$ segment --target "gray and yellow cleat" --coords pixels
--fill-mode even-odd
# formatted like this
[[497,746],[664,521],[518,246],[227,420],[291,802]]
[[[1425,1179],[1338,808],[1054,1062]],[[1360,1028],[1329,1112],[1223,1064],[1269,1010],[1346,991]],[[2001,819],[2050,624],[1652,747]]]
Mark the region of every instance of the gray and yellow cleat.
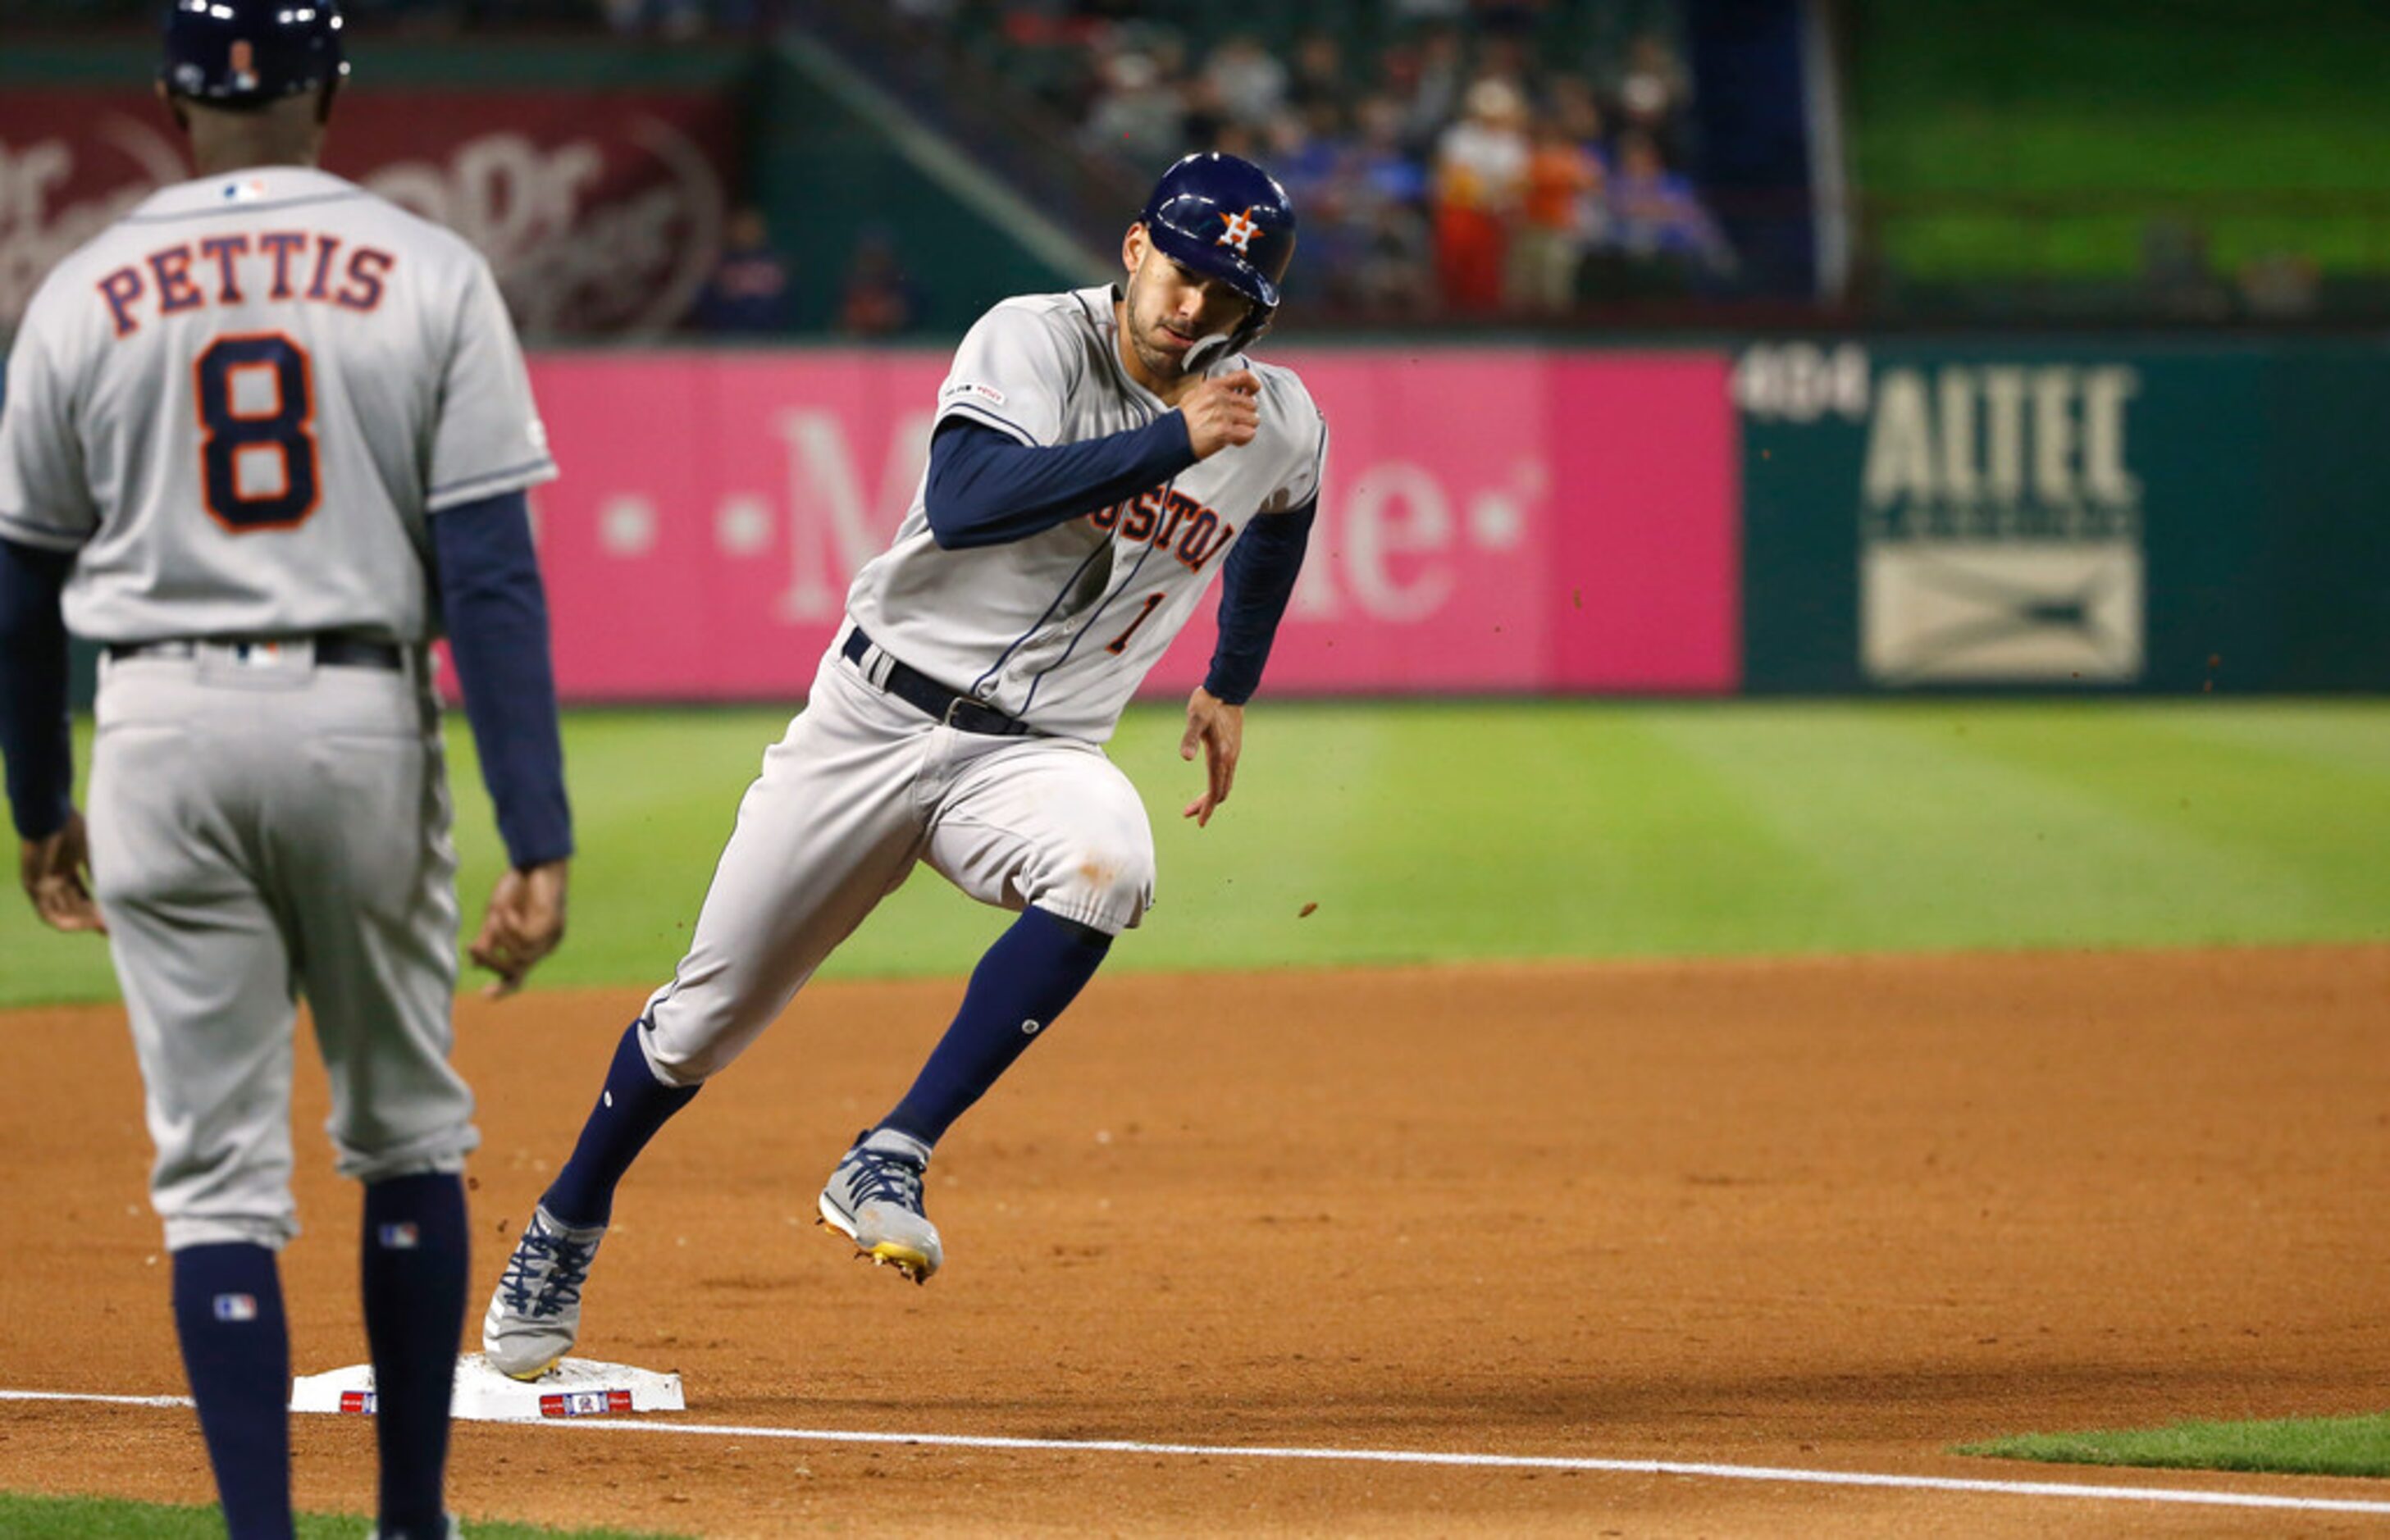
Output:
[[937,1229],[925,1216],[922,1184],[930,1150],[918,1140],[890,1128],[863,1133],[836,1167],[819,1199],[820,1223],[843,1234],[878,1264],[893,1266],[918,1285],[925,1282],[942,1264],[943,1248]]
[[519,1380],[535,1380],[569,1352],[577,1341],[583,1288],[606,1226],[574,1228],[563,1225],[542,1206],[536,1207],[508,1264],[491,1302],[483,1323],[483,1348],[488,1364]]

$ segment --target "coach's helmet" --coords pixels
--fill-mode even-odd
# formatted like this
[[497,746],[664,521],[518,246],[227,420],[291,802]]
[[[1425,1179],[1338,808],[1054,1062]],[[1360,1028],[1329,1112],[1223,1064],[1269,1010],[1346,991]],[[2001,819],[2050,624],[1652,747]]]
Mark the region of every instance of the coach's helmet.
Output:
[[341,80],[349,72],[341,46],[342,18],[336,0],[173,0],[165,24],[161,82],[171,95],[209,106],[237,110],[251,109]]
[[1296,216],[1283,186],[1259,167],[1233,155],[1214,151],[1191,154],[1176,162],[1158,181],[1140,217],[1151,242],[1166,255],[1188,267],[1216,277],[1251,302],[1252,311],[1228,341],[1229,352],[1243,349],[1266,331],[1280,301],[1280,286],[1296,245]]

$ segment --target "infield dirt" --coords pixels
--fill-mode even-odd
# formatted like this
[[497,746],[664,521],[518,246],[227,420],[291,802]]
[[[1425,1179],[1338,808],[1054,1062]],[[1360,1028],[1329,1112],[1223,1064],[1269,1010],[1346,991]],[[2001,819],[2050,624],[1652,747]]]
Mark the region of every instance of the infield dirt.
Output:
[[[956,983],[821,984],[662,1135],[625,1187],[589,1290],[582,1353],[685,1374],[692,1421],[797,1428],[1639,1458],[2382,1499],[2384,1483],[2007,1465],[1947,1455],[1951,1443],[2024,1431],[2382,1410],[2389,1380],[2390,947],[2350,948],[1147,976],[1104,980],[941,1149],[929,1188],[949,1264],[925,1290],[865,1265],[811,1222],[817,1187],[846,1140],[890,1104],[953,1008]],[[451,1488],[464,1514],[740,1537],[835,1532],[1485,1534],[2178,1534],[2380,1533],[2382,1519],[1634,1475],[1376,1467],[1140,1455],[874,1447],[462,1425]],[[180,1392],[130,1046],[114,1007],[0,1018],[16,1068],[0,1084],[0,1388],[135,1394]],[[518,1225],[570,1144],[637,991],[460,1002],[459,1059],[482,1097],[471,1333]],[[205,1457],[187,1411],[0,1404],[0,1488],[203,1501]],[[307,1373],[363,1360],[353,1279],[357,1193],[330,1174],[321,1074],[302,1050],[298,1183],[307,1231],[284,1258],[296,1368]],[[303,1508],[371,1510],[371,1429],[355,1419],[300,1418],[295,1440]]]

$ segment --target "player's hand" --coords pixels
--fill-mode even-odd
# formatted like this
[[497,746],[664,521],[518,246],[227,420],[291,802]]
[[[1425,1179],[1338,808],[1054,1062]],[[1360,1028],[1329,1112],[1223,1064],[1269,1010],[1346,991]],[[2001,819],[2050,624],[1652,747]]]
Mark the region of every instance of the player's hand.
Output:
[[1258,432],[1258,379],[1247,369],[1200,381],[1180,399],[1178,409],[1184,417],[1190,443],[1198,460],[1205,459],[1226,448],[1251,443]]
[[569,861],[561,860],[524,868],[510,868],[501,876],[492,894],[480,932],[469,951],[472,963],[497,975],[482,992],[485,999],[502,999],[519,989],[529,971],[559,945],[565,929]]
[[1180,747],[1182,760],[1192,762],[1200,746],[1204,753],[1208,778],[1206,791],[1184,810],[1183,816],[1195,818],[1201,827],[1207,827],[1211,815],[1229,797],[1241,748],[1242,707],[1224,702],[1199,687],[1190,697],[1188,708],[1188,724]]
[[61,931],[105,933],[107,928],[90,889],[87,836],[81,814],[71,812],[66,822],[48,837],[20,842],[20,877],[22,885],[38,916],[46,924]]

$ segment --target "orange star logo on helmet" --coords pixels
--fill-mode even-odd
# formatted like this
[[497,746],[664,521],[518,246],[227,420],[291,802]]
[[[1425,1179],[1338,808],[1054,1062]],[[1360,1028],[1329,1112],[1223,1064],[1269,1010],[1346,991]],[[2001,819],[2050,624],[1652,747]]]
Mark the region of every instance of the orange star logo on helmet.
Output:
[[1224,234],[1214,242],[1218,245],[1233,247],[1240,255],[1246,254],[1250,241],[1261,232],[1261,227],[1252,219],[1253,208],[1249,206],[1241,212],[1218,214],[1227,227]]

